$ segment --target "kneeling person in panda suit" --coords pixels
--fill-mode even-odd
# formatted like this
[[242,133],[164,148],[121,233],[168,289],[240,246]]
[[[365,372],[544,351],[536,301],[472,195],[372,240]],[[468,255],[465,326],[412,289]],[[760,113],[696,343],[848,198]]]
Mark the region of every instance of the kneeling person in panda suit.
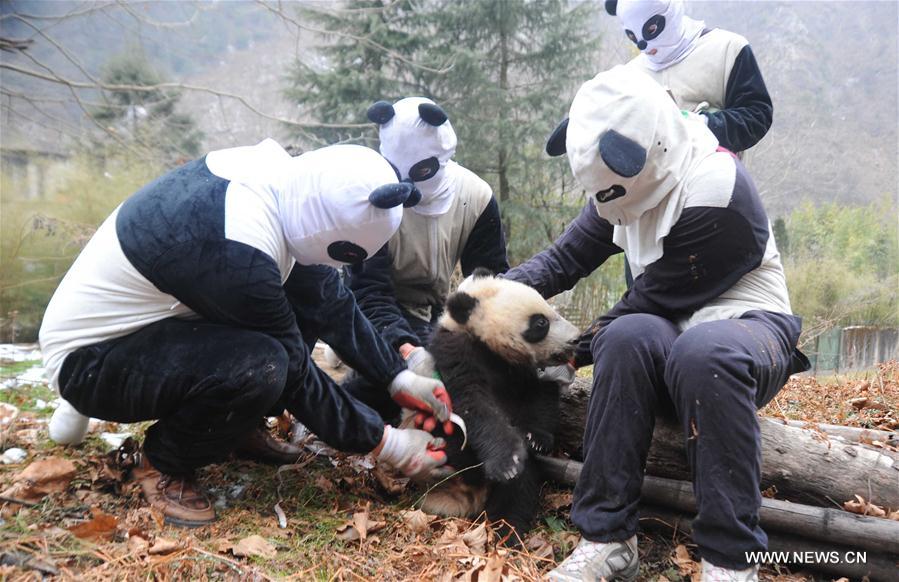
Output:
[[684,117],[663,88],[640,71],[620,66],[599,74],[580,88],[570,108],[569,119],[557,128],[546,146],[551,156],[566,153],[575,178],[591,197],[581,213],[549,248],[507,273],[506,277],[528,284],[546,298],[571,288],[615,253],[625,252],[635,277],[633,287],[583,336],[576,358],[577,365],[594,364],[593,384],[584,436],[584,466],[574,491],[571,519],[584,536],[572,555],[549,574],[551,580],[632,580],[638,575],[636,532],[643,473],[657,412],[676,415],[682,427],[699,511],[693,523],[693,537],[703,557],[703,580],[757,580],[757,566],[746,561],[749,552],[766,550],[767,537],[759,525],[760,433],[756,411],[775,396],[790,375],[808,368],[808,360],[796,349],[802,321],[792,315],[784,274],[768,220],[754,184],[740,161],[723,149],[705,125]]
[[350,397],[314,364],[309,352],[317,337],[325,339],[375,382],[384,383],[394,398],[446,421],[450,406],[441,382],[412,374],[397,353],[382,341],[340,281],[335,266],[358,263],[377,251],[399,227],[403,205],[417,202],[410,185],[400,184],[390,164],[374,151],[358,146],[331,146],[293,158],[271,139],[256,146],[217,151],[169,172],[132,195],[106,219],[65,276],[47,308],[39,336],[46,366],[64,402],[51,421],[50,436],[59,442],[81,441],[88,416],[119,422],[158,420],[147,431],[139,464],[134,471],[146,498],[175,525],[194,526],[210,523],[216,515],[211,504],[192,479],[195,469],[221,460],[256,428],[262,416],[287,409],[328,444],[345,451],[374,454],[409,475],[429,474],[446,460],[439,441],[422,431],[387,427],[375,411]]
[[[458,264],[464,277],[481,267],[500,274],[509,268],[498,205],[489,185],[474,173],[452,160],[458,140],[447,114],[431,100],[421,97],[408,97],[391,104],[385,101],[376,102],[368,110],[368,118],[379,126],[380,152],[395,168],[403,181],[412,184],[421,195],[420,203],[404,210],[402,223],[396,233],[370,260],[349,269],[348,283],[365,315],[370,319],[386,342],[405,357],[410,369],[426,376],[433,372],[433,360],[425,348],[449,293],[451,279]],[[351,393],[369,403],[390,420],[399,414],[399,406],[363,378],[350,378],[344,385]]]

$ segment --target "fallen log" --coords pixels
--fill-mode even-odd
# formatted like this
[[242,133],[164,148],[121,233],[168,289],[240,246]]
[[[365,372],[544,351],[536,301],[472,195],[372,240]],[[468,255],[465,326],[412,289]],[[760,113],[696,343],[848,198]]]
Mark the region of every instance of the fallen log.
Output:
[[[810,540],[776,531],[767,531],[769,552],[781,554],[776,561],[770,563],[789,567],[794,570],[812,570],[824,573],[834,577],[846,577],[854,579],[862,579],[866,577],[873,581],[894,581],[899,567],[899,556],[878,552],[854,549],[844,545]],[[669,509],[648,505],[640,505],[640,527],[645,530],[656,531],[662,530],[666,532],[680,531],[689,535],[692,531],[692,521],[691,517]]]
[[[762,528],[798,535],[805,538],[818,541],[899,555],[899,521],[859,515],[838,509],[816,507],[763,497],[759,515]],[[641,492],[641,500],[645,503],[663,506],[687,513],[695,513],[697,509],[691,483],[646,475]],[[580,473],[582,462],[548,457],[538,457],[547,476],[554,481],[567,485],[574,485]]]
[[899,432],[874,429],[861,428],[823,423],[775,418],[770,418],[770,420],[793,427],[823,432],[829,436],[840,438],[848,442],[868,444],[878,442],[893,446],[899,446]]
[[[856,494],[875,504],[899,510],[899,453],[858,443],[832,438],[824,433],[787,425],[777,420],[760,418],[762,441],[762,487],[774,486],[780,496],[820,505],[828,505],[853,499]],[[684,447],[684,436],[678,424],[672,419],[658,416],[646,468],[646,474],[681,480],[691,480]],[[561,426],[557,439],[561,450],[575,458],[581,458],[582,435],[591,387],[590,381],[579,378],[562,393]]]

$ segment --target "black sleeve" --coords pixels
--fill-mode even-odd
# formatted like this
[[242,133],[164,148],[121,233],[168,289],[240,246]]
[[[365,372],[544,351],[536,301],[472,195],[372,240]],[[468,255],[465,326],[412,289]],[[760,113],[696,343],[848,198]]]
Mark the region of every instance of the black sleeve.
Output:
[[685,209],[663,243],[663,256],[648,266],[613,308],[598,321],[603,326],[618,317],[632,313],[649,313],[675,321],[686,317],[733,286],[741,277],[759,266],[763,259],[768,235],[766,226],[753,226],[745,216],[729,208],[698,207]]
[[[383,435],[383,422],[376,412],[351,397],[314,364],[298,327],[292,306],[282,285],[280,271],[270,256],[248,245],[233,241],[212,241],[207,243],[193,241],[171,248],[153,266],[154,283],[162,290],[170,293],[207,320],[261,332],[277,339],[288,353],[289,365],[285,387],[288,409],[328,444],[348,452],[368,452],[378,445]],[[326,285],[320,279],[318,283],[324,289]]]
[[322,340],[329,344],[349,366],[358,371],[375,385],[386,386],[395,376],[406,368],[405,363],[396,351],[385,343],[372,324],[360,310],[353,295],[344,285],[335,269],[327,266],[305,266],[296,264],[284,285],[288,297],[298,315],[304,319],[315,323]]
[[463,276],[467,277],[476,269],[480,267],[488,269],[494,273],[505,273],[509,268],[506,246],[499,209],[495,197],[491,197],[490,201],[476,222],[462,251],[460,260]]
[[374,326],[377,331],[387,344],[395,350],[404,343],[420,346],[420,341],[406,320],[398,303],[392,279],[392,259],[386,245],[373,256],[359,265],[351,267],[348,274],[348,283],[357,301],[362,312]]
[[748,44],[740,52],[736,58],[726,85],[724,108],[718,111],[707,113],[709,128],[718,139],[722,146],[734,152],[740,152],[750,148],[760,141],[770,128],[773,120],[773,108],[771,99],[751,48]]
[[589,275],[612,255],[623,251],[612,242],[613,227],[609,222],[599,216],[591,199],[578,216],[569,225],[563,233],[551,246],[520,265],[507,272],[503,277],[526,284],[536,289],[543,297],[548,298],[571,288],[581,279]]

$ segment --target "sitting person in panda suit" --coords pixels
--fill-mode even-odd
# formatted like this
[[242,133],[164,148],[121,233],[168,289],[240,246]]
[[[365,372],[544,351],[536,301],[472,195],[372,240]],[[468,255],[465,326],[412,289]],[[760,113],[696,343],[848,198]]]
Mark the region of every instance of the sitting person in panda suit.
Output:
[[288,410],[331,446],[350,452],[371,453],[410,476],[439,472],[445,460],[441,442],[422,430],[386,427],[378,414],[346,393],[315,365],[309,353],[318,336],[339,348],[343,357],[405,406],[448,420],[451,410],[441,382],[411,373],[395,350],[384,343],[341,282],[334,267],[361,262],[382,247],[400,225],[403,206],[417,203],[417,196],[378,153],[358,145],[331,146],[293,158],[271,139],[254,146],[216,151],[165,174],[127,199],[106,219],[74,263],[50,301],[40,330],[40,343],[52,383],[65,401],[51,421],[50,434],[56,442],[73,443],[83,439],[88,416],[125,423],[151,420],[134,473],[146,498],[172,524],[194,527],[212,522],[216,514],[207,496],[192,479],[196,469],[221,460],[250,436],[264,415]]
[[[457,144],[456,135],[446,113],[430,99],[410,96],[392,104],[381,100],[370,107],[367,114],[371,121],[378,124],[381,154],[395,167],[402,180],[413,185],[421,195],[420,203],[405,209],[399,231],[370,259],[349,269],[348,283],[362,311],[374,325],[387,344],[404,356],[410,369],[429,377],[434,371],[433,359],[425,347],[447,299],[454,270],[458,264],[464,276],[469,276],[479,267],[499,274],[509,268],[499,209],[489,185],[475,174],[452,160]],[[396,419],[400,408],[382,391],[374,390],[366,377],[352,374],[344,384],[345,388],[380,411],[386,419]]]
[[507,278],[530,285],[546,298],[571,288],[614,254],[624,252],[637,278],[618,303],[583,336],[576,355],[576,365],[594,364],[593,384],[584,437],[584,466],[574,491],[571,518],[583,536],[573,553],[548,575],[553,580],[632,580],[638,575],[637,512],[645,464],[657,413],[675,415],[682,426],[698,507],[692,534],[702,556],[702,580],[757,580],[757,566],[747,563],[747,552],[766,550],[767,537],[759,525],[760,433],[756,410],[774,398],[791,374],[808,369],[808,361],[797,349],[801,320],[792,315],[784,274],[770,226],[755,186],[740,161],[723,149],[705,124],[684,116],[665,90],[645,74],[631,67],[618,66],[585,83],[576,94],[567,119],[550,137],[546,150],[552,155],[567,154],[574,176],[591,198],[581,213],[551,246],[506,274]]

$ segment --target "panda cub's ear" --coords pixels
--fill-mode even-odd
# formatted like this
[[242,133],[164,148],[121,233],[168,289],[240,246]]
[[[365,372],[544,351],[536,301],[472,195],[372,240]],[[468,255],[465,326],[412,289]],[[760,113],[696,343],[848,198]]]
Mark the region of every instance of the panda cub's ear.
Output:
[[476,279],[479,278],[488,278],[496,276],[492,271],[484,267],[478,267],[472,272],[471,276]]
[[457,291],[449,296],[446,304],[447,310],[451,317],[458,323],[463,325],[467,323],[473,310],[477,307],[478,300],[465,292]]

